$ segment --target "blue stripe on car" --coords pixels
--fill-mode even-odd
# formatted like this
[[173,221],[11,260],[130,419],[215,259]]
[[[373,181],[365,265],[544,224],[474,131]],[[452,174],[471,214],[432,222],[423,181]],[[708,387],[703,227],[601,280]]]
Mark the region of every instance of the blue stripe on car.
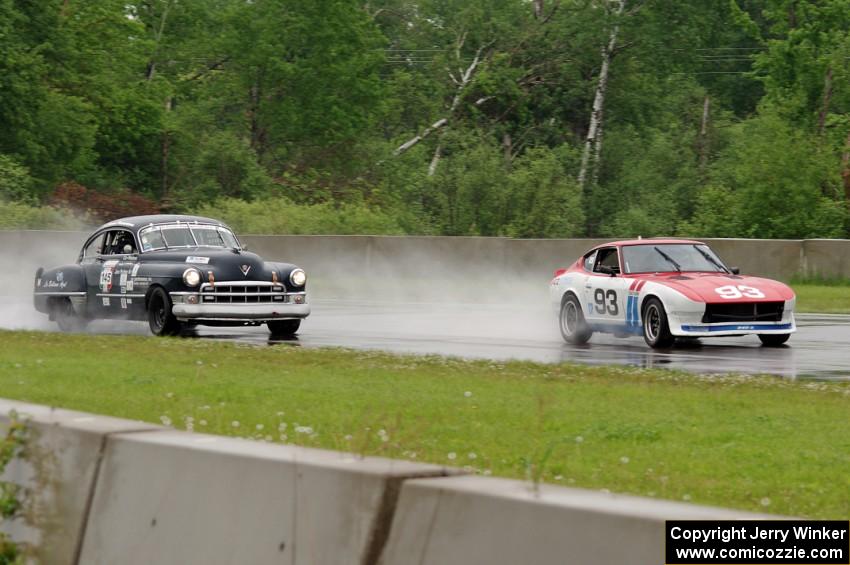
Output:
[[627,299],[626,325],[631,328],[640,326],[640,323],[638,313],[638,293],[630,293]]

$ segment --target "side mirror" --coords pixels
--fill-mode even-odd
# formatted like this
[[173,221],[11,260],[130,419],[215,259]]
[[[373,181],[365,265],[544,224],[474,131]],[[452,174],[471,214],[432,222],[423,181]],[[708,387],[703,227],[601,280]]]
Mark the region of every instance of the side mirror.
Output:
[[738,267],[731,267],[730,269],[731,273],[735,275],[739,275],[740,273],[740,268]]

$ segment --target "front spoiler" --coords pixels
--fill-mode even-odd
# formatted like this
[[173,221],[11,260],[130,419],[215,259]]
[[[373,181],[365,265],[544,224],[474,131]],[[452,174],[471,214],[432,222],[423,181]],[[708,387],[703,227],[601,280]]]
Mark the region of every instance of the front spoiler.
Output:
[[699,337],[716,336],[732,336],[748,334],[791,334],[797,330],[794,321],[782,323],[740,323],[718,324],[683,324],[678,329],[671,328],[672,332],[675,336]]
[[279,304],[265,303],[252,305],[242,304],[175,304],[172,309],[174,316],[181,321],[195,320],[238,321],[266,321],[284,319],[300,319],[305,318],[311,313],[310,304]]

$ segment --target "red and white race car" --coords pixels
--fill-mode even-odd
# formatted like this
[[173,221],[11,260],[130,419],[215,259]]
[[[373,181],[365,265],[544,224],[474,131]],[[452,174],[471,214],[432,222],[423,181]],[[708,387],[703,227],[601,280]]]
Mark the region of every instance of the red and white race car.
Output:
[[773,280],[739,275],[738,270],[727,267],[707,245],[698,241],[671,239],[639,239],[607,243],[593,248],[568,268],[556,271],[550,286],[551,299],[558,312],[561,334],[568,343],[579,344],[587,342],[594,331],[610,333],[621,337],[642,334],[647,344],[654,348],[669,348],[677,337],[691,338],[756,334],[765,346],[780,346],[796,329],[794,318],[795,294],[787,285]]

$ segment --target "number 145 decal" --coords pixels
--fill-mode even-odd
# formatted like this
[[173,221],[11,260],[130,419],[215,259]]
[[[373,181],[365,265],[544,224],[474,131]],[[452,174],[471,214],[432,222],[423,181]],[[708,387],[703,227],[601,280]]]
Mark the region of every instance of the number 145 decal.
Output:
[[730,285],[715,288],[715,292],[725,299],[736,299],[744,297],[755,298],[764,298],[765,296],[762,291],[756,288],[744,285],[738,285],[736,286]]

